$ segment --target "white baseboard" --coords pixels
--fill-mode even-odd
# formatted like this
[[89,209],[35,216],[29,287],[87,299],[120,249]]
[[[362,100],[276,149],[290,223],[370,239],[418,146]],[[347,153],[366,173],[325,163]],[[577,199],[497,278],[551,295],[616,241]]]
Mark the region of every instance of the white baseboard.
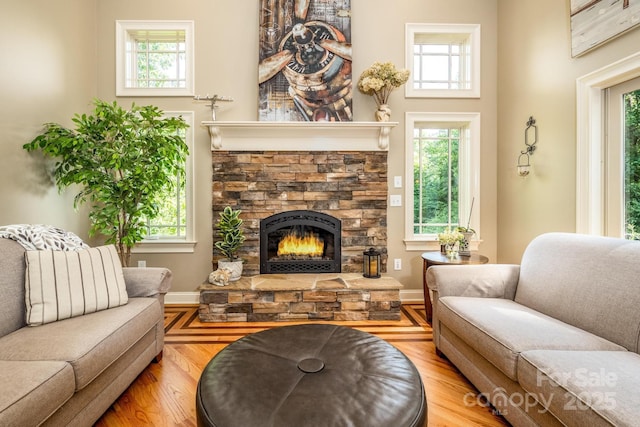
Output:
[[[165,304],[199,304],[199,292],[168,292],[165,297]],[[400,290],[400,298],[403,303],[420,303],[424,301],[423,296],[423,290]]]
[[419,289],[409,289],[405,290],[400,290],[400,298],[402,303],[424,303],[424,297],[423,290]]
[[199,304],[199,292],[168,292],[165,296],[165,304]]

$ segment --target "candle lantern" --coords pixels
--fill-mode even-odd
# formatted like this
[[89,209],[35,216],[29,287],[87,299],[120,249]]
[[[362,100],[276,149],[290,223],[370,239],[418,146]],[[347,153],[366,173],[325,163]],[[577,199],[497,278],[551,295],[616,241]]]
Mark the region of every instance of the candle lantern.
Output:
[[367,278],[380,278],[380,271],[381,253],[377,251],[373,248],[371,248],[363,253],[363,276]]

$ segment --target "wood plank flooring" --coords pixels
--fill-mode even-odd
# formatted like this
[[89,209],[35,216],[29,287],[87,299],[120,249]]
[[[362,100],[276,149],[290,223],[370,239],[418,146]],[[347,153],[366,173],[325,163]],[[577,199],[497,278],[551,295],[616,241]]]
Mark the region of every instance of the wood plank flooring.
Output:
[[[97,427],[144,426],[196,426],[195,405],[195,392],[200,374],[210,359],[227,345],[248,334],[269,328],[303,322],[251,323],[203,323],[198,320],[198,308],[194,305],[168,305],[165,309],[165,325],[166,333],[163,360],[159,363],[152,363],[119,398],[97,423]],[[428,414],[428,426],[509,426],[506,421],[492,412],[491,408],[464,402],[476,402],[475,395],[477,391],[448,361],[437,356],[434,347],[431,328],[425,321],[425,313],[423,304],[403,304],[401,321],[376,321],[328,322],[352,327],[371,333],[389,342],[409,357],[420,372],[427,396]]]

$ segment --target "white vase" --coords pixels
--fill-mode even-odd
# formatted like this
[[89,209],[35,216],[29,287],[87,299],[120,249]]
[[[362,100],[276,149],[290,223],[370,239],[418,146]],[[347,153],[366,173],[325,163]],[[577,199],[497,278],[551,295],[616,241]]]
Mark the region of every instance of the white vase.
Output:
[[375,113],[376,121],[381,122],[386,122],[390,121],[391,110],[387,104],[382,104],[378,106],[378,108]]
[[218,268],[221,269],[225,268],[231,271],[231,275],[228,281],[236,281],[240,279],[242,274],[243,268],[243,260],[231,261],[227,259],[219,259],[218,262]]
[[463,240],[460,242],[459,247],[460,248],[459,252],[460,256],[471,256],[470,247],[471,249],[471,242],[472,236],[475,234],[472,232],[462,232],[463,236]]

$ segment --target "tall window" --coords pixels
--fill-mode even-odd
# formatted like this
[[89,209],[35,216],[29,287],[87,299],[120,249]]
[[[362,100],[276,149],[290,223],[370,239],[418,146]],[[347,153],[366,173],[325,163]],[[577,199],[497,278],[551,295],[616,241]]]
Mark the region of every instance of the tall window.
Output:
[[449,25],[439,24],[406,24],[406,67],[412,71],[410,80],[405,86],[405,93],[407,97],[480,97],[480,25],[453,24]]
[[[408,249],[422,250],[431,248],[430,242],[435,243],[437,234],[450,227],[463,226],[472,226],[479,234],[479,156],[480,116],[476,113],[407,113],[406,121],[407,155],[407,207],[405,243]],[[471,212],[471,204],[474,199],[474,208]]]
[[186,161],[184,178],[180,179],[177,175],[172,179],[172,190],[162,194],[159,203],[159,215],[152,219],[147,218],[145,238],[141,244],[134,248],[134,252],[188,252],[193,250],[194,227],[193,208],[193,157],[193,112],[165,112],[165,116],[182,116],[189,126],[186,130],[180,130],[189,148],[189,155]]
[[413,219],[414,236],[438,234],[448,228],[459,225],[458,199],[459,191],[458,179],[459,173],[459,155],[460,140],[466,130],[458,124],[452,124],[448,126],[428,123],[417,123],[414,128],[413,143],[413,180],[414,184],[413,207],[414,212]]
[[624,94],[623,99],[625,111],[625,134],[624,138],[625,142],[625,233],[626,237],[634,240],[640,240],[640,89],[638,89]]
[[[592,72],[577,79],[576,101],[577,111],[576,129],[577,139],[577,157],[576,161],[577,175],[576,198],[576,231],[580,233],[598,235],[624,236],[623,216],[620,212],[623,205],[622,190],[618,191],[619,197],[618,201],[612,201],[608,183],[616,180],[620,182],[623,175],[621,171],[622,155],[617,156],[617,170],[610,175],[611,169],[607,163],[612,156],[607,152],[612,140],[611,132],[622,128],[621,115],[613,121],[608,120],[605,100],[610,89],[614,86],[620,86],[631,79],[640,78],[640,53],[636,53]],[[619,218],[618,226],[612,227],[606,223],[611,218]],[[639,85],[623,90],[624,94],[639,89]],[[605,127],[606,122],[618,125]],[[610,212],[610,208],[617,208],[618,212]],[[612,105],[621,105],[620,101]],[[622,141],[620,136],[617,140]]]
[[611,87],[607,91],[607,123],[606,166],[606,234],[615,237],[624,237],[640,241],[640,77]]
[[116,39],[117,95],[130,96],[169,96],[174,95],[178,96],[193,95],[193,21],[116,21]]

